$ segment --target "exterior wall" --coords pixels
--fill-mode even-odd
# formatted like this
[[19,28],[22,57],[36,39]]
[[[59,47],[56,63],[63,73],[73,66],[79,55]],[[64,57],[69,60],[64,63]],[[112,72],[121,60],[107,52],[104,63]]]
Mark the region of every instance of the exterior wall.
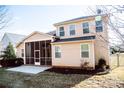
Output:
[[21,43],[23,44],[19,44],[21,45],[17,47],[17,52],[16,53],[17,57],[22,58],[21,53],[21,49],[24,49],[24,43]]
[[[63,24],[65,23],[55,26],[57,30],[56,31],[56,35],[59,36],[59,27],[63,27],[62,26],[64,27],[65,35],[65,36],[60,37],[63,38],[67,38],[76,37],[85,36],[96,35],[97,34],[96,31],[95,27],[96,29],[95,22],[95,17],[91,17],[93,18],[82,19],[81,21],[81,19],[77,21],[70,22]],[[84,35],[83,30],[82,23],[84,23],[87,22],[89,23],[89,29],[90,33],[85,33]],[[74,36],[70,36],[69,33],[69,25],[75,25],[75,31],[76,29],[75,34]],[[107,25],[108,24],[105,24],[107,20],[107,16],[104,16],[103,18],[102,16],[103,26],[104,24],[103,31],[106,29]]]
[[[93,67],[93,68],[95,67],[94,52],[94,43],[91,41],[87,42],[86,40],[85,42],[83,41],[81,42],[75,42],[61,43],[53,43],[52,46],[52,66],[56,66],[67,67],[78,67],[78,69],[81,65],[82,61],[84,61],[84,60],[90,63],[89,66],[89,67]],[[90,49],[89,52],[90,50],[89,58],[81,58],[81,44],[84,43],[89,44]],[[61,50],[61,58],[55,58],[55,46],[60,46]]]
[[[95,20],[94,22],[95,18],[91,18],[93,19],[83,20],[79,20],[78,22],[74,22],[62,25],[56,26],[57,31],[56,29],[56,35],[59,36],[59,27],[62,27],[63,25],[65,32],[65,36],[60,37],[63,38],[67,38],[78,37],[83,36],[94,35],[95,31]],[[83,30],[82,23],[84,23],[87,22],[89,23],[89,29],[90,33],[84,34],[83,35]],[[76,29],[75,34],[76,35],[70,36],[69,33],[69,25],[75,25],[75,31]]]
[[2,45],[0,41],[0,55],[2,55]]
[[108,66],[110,61],[109,58],[109,54],[110,56],[109,51],[108,39],[109,41],[108,36],[108,29],[107,24],[108,20],[107,22],[107,18],[108,17],[104,18],[103,31],[104,32],[100,32],[96,34],[95,47],[95,54],[96,58],[95,56],[96,64],[97,65],[98,64],[98,60],[101,58],[105,59],[107,63]]
[[48,40],[52,40],[52,37],[39,34],[40,33],[37,33],[33,35],[24,41],[24,42],[28,42],[39,41]]
[[[95,22],[95,16],[94,18],[90,18],[82,20],[79,20],[71,22],[64,23],[57,26],[56,25],[57,30],[56,33],[58,37],[59,35],[59,27],[63,26],[65,29],[64,28],[65,32],[65,36],[61,37],[62,38],[68,38],[75,37],[88,36],[95,35],[96,37],[95,44],[94,42],[95,56],[95,62],[96,66],[98,64],[98,60],[101,58],[105,59],[108,65],[109,65],[109,51],[108,38],[108,34],[107,30],[108,32],[107,24],[108,20],[107,18],[109,17],[105,16],[103,18],[102,16],[103,26],[103,31],[101,32],[96,32],[96,31],[95,27],[96,29]],[[83,22],[88,22],[89,24],[89,29],[90,33],[84,34],[83,35],[83,30],[82,23],[85,23]],[[73,36],[70,36],[69,33],[69,25],[70,25],[72,24],[76,25],[76,29],[75,33],[77,33]]]

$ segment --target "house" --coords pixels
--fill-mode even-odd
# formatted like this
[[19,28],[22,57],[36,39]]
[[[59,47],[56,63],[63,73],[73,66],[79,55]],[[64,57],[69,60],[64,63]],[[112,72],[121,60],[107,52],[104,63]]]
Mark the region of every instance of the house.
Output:
[[13,46],[16,53],[16,44],[20,41],[26,36],[12,33],[5,33],[2,38],[0,42],[0,53],[3,54],[3,52],[9,44],[9,41]]
[[17,47],[17,51],[18,57],[20,57],[24,58],[24,63],[26,64],[41,65],[57,67],[68,67],[79,68],[83,65],[87,66],[88,68],[95,69],[95,65],[97,65],[100,58],[102,58],[106,60],[107,65],[109,65],[109,49],[107,41],[108,39],[107,25],[108,19],[107,21],[108,16],[104,14],[100,14],[102,15],[96,15],[81,17],[65,21],[54,24],[54,25],[56,28],[56,34],[52,35],[54,34],[51,35],[47,33],[38,32],[36,31],[31,34],[18,43],[16,47]]
[[1,53],[2,50],[2,46],[0,41],[0,55],[2,55],[2,51]]

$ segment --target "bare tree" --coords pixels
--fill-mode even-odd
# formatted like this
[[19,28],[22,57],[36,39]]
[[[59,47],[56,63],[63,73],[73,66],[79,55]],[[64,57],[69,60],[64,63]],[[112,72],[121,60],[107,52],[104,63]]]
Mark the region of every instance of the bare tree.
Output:
[[[113,33],[113,35],[109,35],[109,40],[107,40],[107,39],[103,37],[98,34],[97,36],[100,38],[102,38],[103,41],[107,43],[111,46],[113,45],[114,46],[118,47],[120,49],[121,47],[119,45],[120,43],[124,45],[124,17],[121,16],[124,16],[124,5],[120,6],[122,5],[100,5],[96,6],[96,9],[94,9],[90,7],[88,7],[88,10],[91,12],[89,13],[96,14],[99,12],[97,11],[96,13],[96,10],[99,10],[100,9],[102,13],[103,14],[107,14],[108,16],[108,20],[107,24],[109,29],[109,33],[108,31],[109,34],[111,30],[111,33]],[[115,42],[114,43],[113,41],[117,41]],[[110,40],[112,41],[112,42],[111,43]]]
[[0,30],[6,27],[9,21],[10,21],[10,17],[8,11],[9,7],[8,9],[8,6],[2,5],[0,5]]

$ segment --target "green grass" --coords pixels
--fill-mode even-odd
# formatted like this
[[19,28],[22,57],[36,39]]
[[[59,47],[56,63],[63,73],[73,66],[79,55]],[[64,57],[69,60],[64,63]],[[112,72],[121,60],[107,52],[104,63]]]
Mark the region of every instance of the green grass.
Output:
[[36,75],[27,74],[15,72],[8,71],[4,70],[6,69],[0,68],[0,87],[14,87],[19,88],[19,87],[23,88],[27,87],[26,88],[30,87],[33,88],[31,87],[38,88],[54,88],[52,87],[56,88],[55,87],[57,88],[72,87],[88,78],[92,76],[93,75],[75,74],[64,74],[52,72],[47,71],[40,73]]

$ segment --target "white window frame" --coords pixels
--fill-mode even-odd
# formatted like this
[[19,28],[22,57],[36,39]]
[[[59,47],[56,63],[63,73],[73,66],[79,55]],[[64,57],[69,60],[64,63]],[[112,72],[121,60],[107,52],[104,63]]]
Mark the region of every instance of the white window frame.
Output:
[[[68,27],[69,31],[68,29],[69,35],[70,36],[75,36],[76,34],[76,24],[70,24]],[[75,27],[75,34],[73,35],[70,34],[70,26],[71,26],[74,25]]]
[[104,21],[100,20],[101,21],[101,25],[97,26],[96,23],[98,21],[95,21],[95,28],[100,27],[102,27],[102,31],[94,31],[96,32],[100,33],[98,32],[103,32],[103,22]]
[[[55,57],[54,55],[55,59],[60,59],[62,57],[61,48],[61,46],[60,45],[56,45],[54,48],[54,53]],[[60,53],[60,57],[56,57],[56,47],[59,47],[60,49],[60,51],[57,53]]]
[[[21,49],[21,56],[23,59],[24,55],[24,49]],[[23,57],[22,55],[23,53]]]
[[[89,34],[90,32],[90,26],[89,22],[84,22],[80,25],[82,25],[83,33],[84,34],[88,34],[88,33],[84,33],[84,29],[86,29],[88,28],[89,30]],[[88,27],[86,27],[84,28],[83,25],[84,23],[88,23]]]
[[[65,30],[64,26],[61,26],[57,29],[59,30],[59,35],[60,37],[64,37],[65,35]],[[64,36],[61,36],[60,33],[61,32],[60,29],[62,27],[64,28]]]
[[[80,46],[80,58],[90,58],[90,44],[88,43],[81,43]],[[83,45],[88,45],[88,50],[89,52],[88,55],[89,53],[88,57],[82,57],[82,51],[81,46]]]

